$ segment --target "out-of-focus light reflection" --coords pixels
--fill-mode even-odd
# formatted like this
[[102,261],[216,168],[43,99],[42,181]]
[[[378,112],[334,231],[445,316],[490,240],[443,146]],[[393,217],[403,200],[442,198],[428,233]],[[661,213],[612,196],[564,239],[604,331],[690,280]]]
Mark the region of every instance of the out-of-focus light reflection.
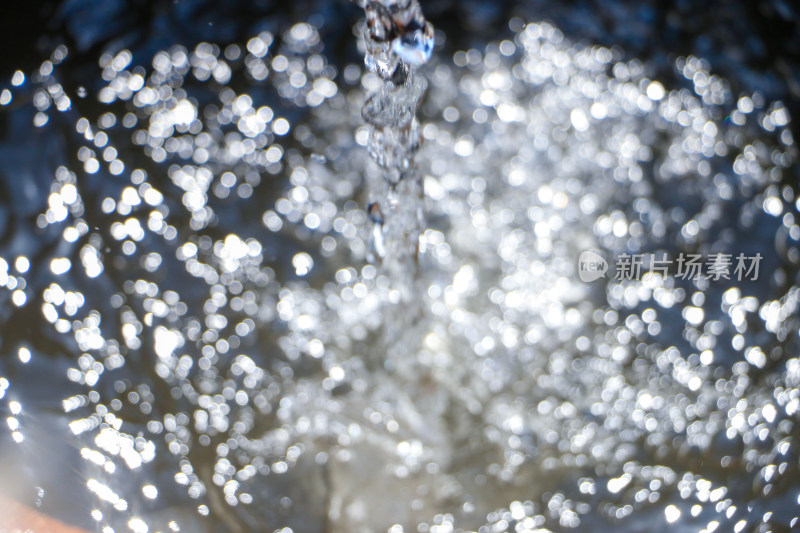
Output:
[[[300,22],[279,36],[266,32],[224,48],[208,43],[159,51],[149,66],[137,66],[129,49],[101,55],[103,86],[95,96],[103,112],[79,117],[57,76],[65,47],[28,77],[18,71],[0,97],[3,106],[29,90],[34,124],[47,130],[55,113],[74,113],[77,165],[57,169],[36,226],[57,228],[65,243],[42,268],[18,252],[0,259],[0,282],[16,306],[34,303],[38,314],[79,348],[65,375],[85,391],[62,400],[82,457],[92,470],[86,487],[108,506],[91,515],[108,531],[116,513],[134,532],[149,528],[138,499],[160,499],[170,490],[145,475],[158,452],[201,515],[291,515],[299,502],[265,497],[263,487],[313,483],[319,466],[343,508],[325,519],[355,528],[382,514],[386,494],[398,495],[421,531],[454,531],[458,522],[492,531],[579,528],[589,512],[620,521],[652,505],[669,525],[696,517],[707,530],[744,529],[745,499],[690,459],[695,453],[724,470],[740,460],[758,494],[766,496],[793,473],[791,421],[800,408],[800,362],[774,349],[797,331],[798,287],[770,300],[744,286],[681,285],[668,275],[652,274],[637,282],[607,282],[601,301],[574,276],[575,254],[590,247],[621,251],[734,246],[768,216],[796,241],[800,231],[792,212],[798,204],[781,185],[796,157],[787,108],[755,94],[735,96],[704,60],[689,56],[676,62],[687,88],[675,89],[645,76],[646,66],[609,48],[574,45],[553,25],[517,23],[513,38],[460,52],[430,65],[431,91],[420,112],[430,224],[421,238],[419,294],[427,313],[417,321],[419,346],[405,346],[405,360],[387,360],[381,342],[382,303],[397,297],[379,266],[367,265],[370,217],[361,198],[369,131],[360,126],[359,101],[379,80],[350,64],[340,73],[327,62],[317,26]],[[268,180],[279,184],[276,201],[258,208],[259,231],[226,226],[225,201],[249,209]],[[87,277],[100,288],[115,275],[124,277],[110,301],[117,314],[96,310],[93,295],[72,283]],[[95,195],[83,183],[94,175],[118,180],[96,199],[108,227],[90,224],[83,201]],[[382,490],[354,488],[372,459],[387,468]],[[28,425],[19,401],[8,401],[7,425],[18,443]],[[20,363],[35,366],[40,354],[32,346],[17,349]],[[131,471],[144,476],[128,494],[116,481]],[[274,259],[284,239],[301,252]],[[0,378],[0,398],[13,397],[8,378]],[[744,231],[724,227],[732,209]],[[39,293],[28,280],[52,274]],[[175,266],[192,282],[179,291]],[[555,489],[545,481],[563,473],[564,482]]]

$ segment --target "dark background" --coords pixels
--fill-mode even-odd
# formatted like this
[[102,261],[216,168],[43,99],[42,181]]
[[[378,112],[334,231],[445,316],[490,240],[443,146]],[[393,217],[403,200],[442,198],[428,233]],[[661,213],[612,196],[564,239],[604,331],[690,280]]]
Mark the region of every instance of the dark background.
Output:
[[[668,72],[675,56],[693,54],[710,60],[713,70],[749,91],[762,90],[768,99],[800,99],[800,11],[797,4],[783,0],[750,1],[744,0],[609,1],[605,0],[547,1],[428,0],[421,2],[426,15],[436,27],[444,30],[453,49],[481,43],[507,30],[507,21],[515,15],[527,20],[551,20],[573,40],[620,47],[629,55],[647,61]],[[5,52],[0,59],[0,78],[4,83],[15,69],[35,67],[59,43],[67,44],[76,63],[94,64],[102,49],[128,47],[142,59],[167,45],[179,42],[188,46],[205,39],[222,44],[247,38],[260,26],[279,26],[281,22],[304,20],[314,13],[328,20],[342,18],[341,33],[329,36],[331,54],[353,55],[349,24],[358,19],[360,9],[345,0],[299,0],[290,2],[265,0],[42,0],[9,3],[0,21],[0,41]]]

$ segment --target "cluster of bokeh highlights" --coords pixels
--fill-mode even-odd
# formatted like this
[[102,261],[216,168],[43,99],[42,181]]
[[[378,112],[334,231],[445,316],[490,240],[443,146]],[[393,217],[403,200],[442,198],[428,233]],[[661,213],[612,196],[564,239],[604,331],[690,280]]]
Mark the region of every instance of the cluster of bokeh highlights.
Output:
[[[71,124],[68,157],[54,169],[49,196],[35,223],[54,243],[44,256],[6,255],[0,259],[0,301],[19,312],[33,308],[65,347],[67,364],[60,376],[82,389],[63,400],[72,441],[85,460],[80,469],[97,505],[86,510],[103,531],[191,530],[204,521],[236,531],[535,531],[577,528],[587,516],[602,518],[619,531],[664,530],[678,523],[693,531],[782,531],[795,526],[800,512],[797,412],[800,407],[797,276],[800,202],[784,181],[797,157],[786,108],[756,95],[734,95],[702,58],[681,58],[676,64],[685,86],[671,87],[645,77],[645,65],[614,50],[572,43],[550,24],[511,20],[509,39],[435,58],[424,70],[431,88],[420,112],[427,219],[419,256],[424,314],[413,342],[387,356],[379,334],[396,287],[367,259],[371,224],[365,211],[364,176],[377,172],[366,153],[368,131],[359,113],[362,101],[383,82],[354,63],[339,71],[327,62],[316,25],[298,22],[279,37],[263,31],[245,43],[163,49],[149,65],[134,65],[129,50],[99,57],[105,83],[99,91],[68,94],[59,82],[59,66],[70,52],[62,46],[35,73],[18,72],[0,96],[2,107],[23,103],[30,124],[46,131],[55,122]],[[660,276],[581,283],[576,258],[585,248],[617,253],[762,252],[764,275],[754,283],[682,281]],[[37,423],[21,400],[22,388],[11,376],[0,377],[0,394],[14,442],[27,447],[26,425]],[[31,341],[14,347],[19,368],[49,357]],[[104,110],[87,117],[78,112],[83,98]]]

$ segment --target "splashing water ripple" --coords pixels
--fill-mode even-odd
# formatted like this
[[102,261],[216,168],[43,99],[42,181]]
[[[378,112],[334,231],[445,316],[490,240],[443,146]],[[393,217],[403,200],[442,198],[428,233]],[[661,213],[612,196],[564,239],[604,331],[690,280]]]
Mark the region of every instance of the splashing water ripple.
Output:
[[[14,445],[23,448],[49,434],[36,426],[48,421],[23,399],[25,370],[57,358],[47,377],[72,383],[63,404],[80,469],[92,505],[84,511],[103,532],[216,529],[269,531],[522,532],[587,527],[616,530],[785,531],[798,521],[800,366],[798,358],[798,201],[784,184],[797,158],[786,108],[754,94],[735,96],[704,60],[687,56],[675,64],[686,86],[673,88],[644,76],[644,65],[603,47],[575,45],[550,24],[511,20],[512,38],[430,60],[424,71],[432,87],[414,118],[424,86],[413,72],[388,95],[383,77],[393,77],[399,61],[421,64],[430,54],[432,30],[423,23],[407,36],[360,44],[376,58],[369,73],[352,64],[339,72],[324,59],[318,26],[299,22],[280,36],[262,31],[243,45],[176,47],[157,53],[151,66],[134,65],[129,50],[100,57],[104,86],[94,96],[103,112],[83,117],[79,95],[69,95],[59,82],[59,66],[69,52],[61,47],[37,72],[22,74],[0,98],[38,130],[66,121],[73,128],[36,221],[44,253],[28,258],[17,251],[32,232],[19,231],[1,248],[0,293],[7,325],[24,315],[50,324],[45,341],[32,335],[0,369],[0,397]],[[412,296],[420,312],[410,341],[386,346],[381,327],[397,318],[382,303],[399,299],[389,273],[367,262],[374,235],[366,183],[378,172],[368,156],[406,158],[374,147],[382,123],[414,129],[422,141],[416,157],[426,210]],[[760,281],[741,284],[648,276],[640,281],[579,282],[575,260],[584,249],[618,252],[760,252],[767,258]],[[422,224],[417,203],[407,207],[400,196],[398,220]],[[387,15],[374,2],[366,24]],[[103,222],[94,219],[90,204],[102,205]]]

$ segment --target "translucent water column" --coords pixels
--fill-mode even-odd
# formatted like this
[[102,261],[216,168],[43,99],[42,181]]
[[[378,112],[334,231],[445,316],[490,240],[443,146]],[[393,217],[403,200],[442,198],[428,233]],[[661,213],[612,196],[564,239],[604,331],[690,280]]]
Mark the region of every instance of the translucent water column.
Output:
[[433,27],[426,21],[417,0],[359,1],[366,14],[363,35],[366,47],[365,66],[383,80],[382,87],[368,96],[362,109],[362,116],[371,127],[368,145],[369,154],[382,171],[367,178],[370,201],[368,211],[373,224],[371,247],[373,260],[382,266],[391,283],[390,305],[396,305],[396,312],[386,312],[387,363],[392,365],[392,352],[401,345],[406,354],[411,346],[403,339],[413,334],[413,325],[421,320],[422,308],[416,285],[418,269],[419,238],[423,228],[423,177],[414,160],[420,141],[420,130],[416,112],[427,86],[426,80],[414,70],[429,60],[434,46]]

